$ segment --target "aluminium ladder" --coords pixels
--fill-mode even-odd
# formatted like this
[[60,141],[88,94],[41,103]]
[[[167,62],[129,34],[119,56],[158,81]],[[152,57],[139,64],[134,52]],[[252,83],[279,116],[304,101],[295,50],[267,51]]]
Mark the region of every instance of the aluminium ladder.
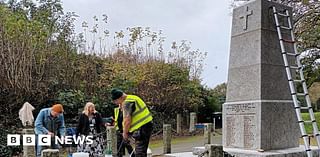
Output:
[[[315,118],[307,88],[306,81],[304,78],[302,65],[300,61],[300,57],[297,51],[296,42],[295,42],[293,29],[290,17],[289,11],[285,9],[284,13],[278,12],[275,6],[272,7],[278,35],[280,44],[281,52],[283,59],[285,67],[291,93],[292,98],[294,103],[294,106],[299,125],[305,148],[308,157],[312,157],[312,153],[309,142],[307,132],[306,134],[305,124],[312,124],[313,130],[313,134],[317,142],[318,148],[320,148],[320,136],[317,124]],[[301,110],[307,110],[310,116],[310,120],[303,120],[301,114]],[[282,30],[290,31],[291,39],[284,39],[282,36]],[[291,69],[298,71],[300,78],[296,80],[292,78]],[[289,56],[294,57],[296,61],[297,65],[293,66],[289,65],[288,58]],[[289,26],[280,25],[278,16],[285,18]],[[294,52],[287,52],[284,44],[292,44]],[[298,97],[303,97],[308,107],[302,107],[300,102],[298,101]],[[299,93],[297,90],[297,86],[301,85],[304,93]]]

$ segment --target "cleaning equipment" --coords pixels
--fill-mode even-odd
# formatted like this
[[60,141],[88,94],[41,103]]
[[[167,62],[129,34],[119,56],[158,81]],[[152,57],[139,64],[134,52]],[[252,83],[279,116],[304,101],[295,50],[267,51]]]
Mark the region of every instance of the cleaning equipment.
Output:
[[112,151],[111,144],[111,140],[107,140],[107,142],[106,146],[107,146],[104,152],[105,156],[108,157],[110,157],[108,156],[112,157]]
[[112,155],[112,138],[115,134],[115,128],[110,128],[110,130],[107,128],[106,132],[107,136],[105,142],[106,142],[105,147],[106,145],[104,152],[105,156],[107,157],[111,157]]
[[[130,143],[132,142],[129,140],[126,141],[123,139],[120,144],[119,149],[117,153],[118,154],[119,154],[122,148],[125,144],[125,143],[131,145]],[[133,150],[129,155],[129,157],[133,156],[131,155],[135,152],[134,148]],[[133,137],[132,140],[134,140]]]
[[152,157],[152,152],[150,148],[148,148],[147,151],[147,157]]
[[[318,148],[320,148],[320,136],[317,124],[315,118],[307,88],[306,81],[303,74],[303,67],[300,61],[300,56],[297,52],[297,48],[294,36],[293,27],[292,28],[291,18],[288,10],[281,12],[277,11],[276,7],[273,6],[273,12],[277,30],[283,59],[286,71],[290,89],[291,94],[294,104],[294,106],[299,125],[301,134],[303,139],[306,153],[308,157],[312,157],[312,151],[310,147],[308,136],[306,132],[305,124],[312,124],[313,130],[313,134],[317,142]],[[301,114],[301,110],[305,110],[308,111],[310,120],[303,120]],[[292,78],[292,74],[291,70],[296,70],[299,74],[299,79],[296,80]],[[290,31],[290,39],[284,39],[282,31]],[[295,57],[296,65],[289,65],[288,57]],[[279,17],[282,17],[288,26],[280,25],[279,21]],[[286,47],[291,46],[295,52],[287,52]],[[302,98],[306,102],[306,107],[301,106],[302,102],[300,102]],[[299,93],[296,89],[300,86],[303,90],[303,93]]]
[[[152,157],[152,152],[150,148],[148,148],[147,151],[147,157]],[[123,140],[122,141],[121,143],[117,154],[119,153],[121,149],[124,144],[124,142],[127,142]],[[134,143],[135,139],[131,137],[131,138],[128,139],[130,140],[126,141],[130,143],[128,144],[133,143]],[[129,157],[132,157],[133,153],[135,153],[135,148],[133,148],[133,150],[129,155]]]
[[79,152],[75,153],[74,154],[73,152],[72,157],[89,157],[89,153]]
[[[150,148],[148,148],[147,151],[147,157],[152,157],[152,152]],[[129,156],[130,157],[132,156],[135,151],[135,148]]]

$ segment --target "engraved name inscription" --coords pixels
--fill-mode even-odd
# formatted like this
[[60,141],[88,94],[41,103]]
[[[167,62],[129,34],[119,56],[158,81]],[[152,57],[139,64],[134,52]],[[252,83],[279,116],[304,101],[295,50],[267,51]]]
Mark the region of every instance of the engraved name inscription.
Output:
[[255,104],[253,103],[245,103],[241,104],[227,104],[225,114],[226,112],[226,125],[225,123],[226,129],[226,144],[227,146],[245,148],[254,148],[255,146],[257,128],[256,124],[257,118],[256,112],[257,114],[257,108]]

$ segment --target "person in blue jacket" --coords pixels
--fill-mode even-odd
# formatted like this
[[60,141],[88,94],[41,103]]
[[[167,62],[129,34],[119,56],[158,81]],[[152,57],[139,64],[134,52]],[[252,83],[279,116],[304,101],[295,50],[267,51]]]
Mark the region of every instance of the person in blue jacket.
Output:
[[43,148],[39,143],[38,139],[38,135],[49,135],[52,137],[51,140],[51,144],[50,148],[54,149],[58,149],[58,147],[55,143],[54,137],[57,136],[61,136],[59,137],[65,136],[65,123],[63,113],[63,106],[60,104],[56,104],[51,107],[52,108],[47,108],[41,109],[35,121],[35,125],[36,143],[36,157],[40,157],[41,156],[41,152]]

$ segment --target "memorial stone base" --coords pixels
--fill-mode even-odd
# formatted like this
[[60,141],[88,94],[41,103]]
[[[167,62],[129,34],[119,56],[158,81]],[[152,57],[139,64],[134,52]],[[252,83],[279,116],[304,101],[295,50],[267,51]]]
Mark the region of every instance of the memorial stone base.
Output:
[[272,101],[270,100],[266,101],[260,100],[258,101],[239,102],[231,103],[225,103],[223,107],[223,125],[224,123],[223,132],[224,133],[223,140],[223,144],[225,148],[239,148],[253,150],[261,149],[264,150],[283,149],[288,148],[298,147],[299,145],[298,141],[299,133],[297,122],[291,101]]
[[[235,157],[307,157],[307,155],[304,149],[304,146],[302,145],[299,147],[291,148],[275,150],[272,150],[261,152],[254,150],[248,150],[232,148],[224,148],[224,151]],[[313,156],[317,157],[318,155],[319,157],[319,149],[316,148],[318,147],[312,147],[313,151]]]

